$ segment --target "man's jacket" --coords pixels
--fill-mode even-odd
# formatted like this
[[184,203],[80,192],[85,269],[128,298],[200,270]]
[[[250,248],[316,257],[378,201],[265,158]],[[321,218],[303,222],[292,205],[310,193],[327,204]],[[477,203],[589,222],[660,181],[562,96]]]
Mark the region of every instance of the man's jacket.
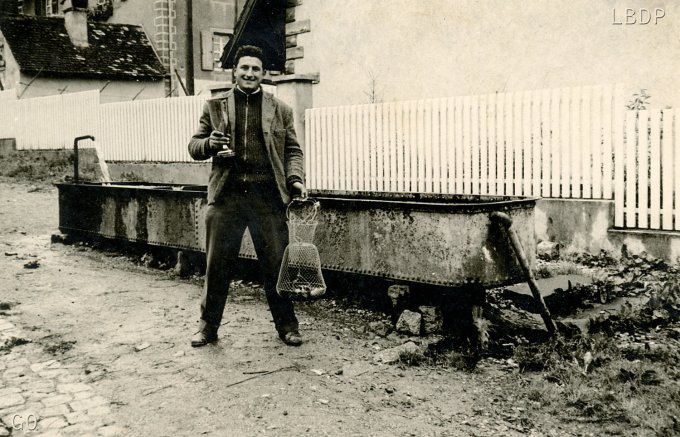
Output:
[[[304,169],[303,152],[297,140],[294,125],[293,113],[290,107],[270,93],[263,91],[262,106],[262,128],[266,148],[278,189],[281,195],[282,200],[286,205],[290,201],[289,186],[296,181],[304,182]],[[240,163],[235,159],[209,155],[208,140],[212,130],[218,130],[226,134],[231,134],[232,142],[235,137],[235,101],[233,90],[214,97],[211,101],[217,101],[222,108],[223,112],[228,114],[229,123],[227,129],[224,122],[211,122],[209,103],[205,104],[200,118],[198,130],[192,137],[188,145],[189,153],[193,159],[202,160],[213,158],[208,188],[208,204],[214,203],[219,198],[227,180],[231,167]]]

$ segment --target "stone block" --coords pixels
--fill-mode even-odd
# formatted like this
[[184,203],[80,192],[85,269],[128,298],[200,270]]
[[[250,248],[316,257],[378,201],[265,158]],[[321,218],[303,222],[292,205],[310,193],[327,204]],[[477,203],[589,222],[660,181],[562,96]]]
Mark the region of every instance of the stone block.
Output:
[[310,20],[299,20],[285,25],[285,35],[287,36],[297,34],[311,32],[311,25]]
[[413,342],[408,342],[399,346],[379,352],[374,357],[374,361],[381,363],[388,364],[394,363],[399,361],[400,355],[405,352],[414,353],[419,350],[418,346]]
[[6,408],[23,404],[25,401],[24,397],[18,393],[8,393],[7,395],[0,397],[0,409]]
[[74,400],[79,400],[88,398],[93,396],[95,392],[91,389],[86,390],[88,391],[82,391],[74,393],[73,392],[73,396]]
[[73,424],[67,427],[60,429],[60,436],[93,436],[97,435],[97,426],[89,423],[80,423],[76,424]]
[[396,327],[396,331],[411,335],[420,335],[421,331],[422,315],[419,313],[408,310],[404,310],[400,316],[397,322]]
[[69,425],[66,421],[64,417],[55,416],[57,417],[49,417],[40,419],[38,423],[38,429],[42,430],[53,429],[57,429],[66,427]]
[[55,360],[49,360],[44,362],[32,364],[30,367],[32,371],[37,373],[49,368],[50,369],[57,368],[61,367],[61,364]]
[[9,329],[14,329],[15,327],[12,323],[3,319],[0,319],[0,331],[11,330]]
[[108,426],[102,427],[98,429],[98,433],[102,436],[107,437],[109,436],[114,437],[124,435],[126,434],[126,429],[115,425],[112,425]]
[[369,328],[372,332],[381,337],[385,337],[391,332],[392,328],[391,324],[384,321],[375,321],[369,323]]
[[439,307],[431,306],[422,306],[418,308],[418,309],[422,316],[423,326],[423,333],[427,335],[441,332],[443,325],[443,317],[441,309]]
[[22,340],[27,340],[21,337],[21,333],[19,329],[15,327],[11,327],[0,331],[0,344],[6,344],[9,342],[13,342],[19,339]]
[[22,377],[25,375],[28,370],[28,368],[24,366],[19,366],[21,367],[12,367],[7,369],[3,374],[3,379],[7,380]]
[[37,402],[25,402],[25,403],[6,408],[0,409],[0,419],[6,423],[7,423],[7,419],[11,420],[11,415],[16,414],[33,413],[34,415],[36,411],[40,411],[44,407],[41,403]]
[[290,35],[292,36],[287,36],[285,39],[285,44],[286,48],[294,47],[297,46],[297,35]]
[[62,375],[65,375],[69,373],[66,369],[49,369],[38,372],[39,376],[43,378],[56,378]]
[[354,363],[348,363],[342,367],[342,373],[343,377],[348,378],[353,378],[364,374],[369,372],[373,369],[374,365],[370,363],[361,361]]
[[111,408],[106,405],[101,405],[87,410],[87,414],[91,417],[107,417],[111,415],[112,413]]
[[30,362],[28,359],[21,357],[15,357],[7,362],[7,366],[8,368],[15,367],[25,367],[30,366]]
[[13,418],[17,415],[21,416],[26,417],[31,414],[36,415],[36,412],[38,412],[43,408],[42,404],[29,402],[27,402],[22,404],[11,407],[0,409],[0,419],[3,423],[7,424],[11,424]]
[[71,424],[77,424],[91,421],[91,416],[85,411],[79,411],[77,412],[73,412],[65,414],[66,420]]
[[40,380],[38,381],[34,381],[23,386],[26,391],[34,393],[50,393],[55,391],[55,383],[51,380]]
[[108,404],[108,401],[104,398],[100,396],[95,396],[90,398],[74,401],[70,403],[71,408],[75,411],[79,411],[88,410],[99,406]]
[[27,391],[28,395],[27,396],[27,400],[33,402],[38,402],[45,398],[46,397],[51,395],[48,393],[33,392]]
[[80,376],[74,374],[68,373],[57,376],[57,380],[59,384],[72,384],[76,383],[81,380]]
[[63,394],[59,394],[42,399],[41,402],[47,407],[51,407],[56,405],[65,404],[71,401],[72,397],[69,395]]
[[61,384],[57,385],[57,391],[64,393],[73,393],[90,390],[92,389],[89,385],[82,383],[71,383],[69,384]]
[[16,394],[21,393],[21,389],[17,387],[7,387],[9,388],[4,388],[0,389],[0,399],[4,398],[4,397],[12,394]]
[[39,416],[44,417],[65,416],[66,414],[70,413],[70,411],[66,404],[61,404],[46,408],[41,411]]

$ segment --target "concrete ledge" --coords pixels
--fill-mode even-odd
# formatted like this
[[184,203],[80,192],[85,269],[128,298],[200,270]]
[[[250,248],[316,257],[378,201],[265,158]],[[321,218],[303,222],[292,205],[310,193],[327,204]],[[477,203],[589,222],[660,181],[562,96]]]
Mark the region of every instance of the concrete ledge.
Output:
[[535,226],[537,241],[544,241],[559,242],[563,247],[563,252],[569,253],[582,252],[596,253],[603,249],[611,252],[615,247],[609,239],[608,230],[613,227],[614,203],[610,200],[593,200],[545,198],[537,200],[536,207],[536,217]]
[[271,79],[272,84],[277,84],[289,82],[302,82],[319,83],[320,79],[320,73],[312,73],[310,74],[289,74],[277,76],[272,76]]
[[620,250],[625,245],[627,252],[633,254],[637,254],[645,252],[657,258],[663,259],[669,262],[680,262],[680,232],[676,231],[645,230],[609,229],[609,235],[610,239],[615,246]]
[[130,162],[107,162],[112,181],[143,182],[149,182],[156,183],[198,185],[207,185],[211,167],[211,163],[207,162],[185,163],[152,163]]
[[677,262],[680,255],[680,232],[640,230],[614,229],[614,200],[584,199],[561,199],[547,198],[537,200],[535,212],[535,229],[537,241],[549,241],[559,243],[562,247],[562,253],[598,253],[603,250],[619,257],[624,246],[629,254],[639,254],[643,252],[670,262]]

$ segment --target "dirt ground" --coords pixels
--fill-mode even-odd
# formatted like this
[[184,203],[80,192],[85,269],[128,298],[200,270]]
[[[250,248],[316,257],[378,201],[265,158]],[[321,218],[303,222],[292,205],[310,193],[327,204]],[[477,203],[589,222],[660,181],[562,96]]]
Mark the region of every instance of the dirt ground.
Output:
[[451,436],[598,435],[597,425],[564,422],[535,410],[531,402],[519,396],[519,388],[531,383],[506,359],[483,359],[473,372],[435,365],[410,366],[375,363],[375,354],[403,343],[409,338],[393,335],[383,338],[366,329],[367,321],[383,317],[362,309],[341,307],[330,299],[296,305],[305,343],[299,348],[285,346],[277,337],[260,288],[256,283],[235,282],[217,344],[193,350],[188,343],[197,326],[201,278],[179,279],[171,271],[148,268],[124,254],[93,250],[86,246],[51,243],[51,235],[58,232],[58,202],[56,189],[47,183],[35,185],[4,180],[0,182],[0,301],[12,304],[1,316],[17,326],[30,343],[14,346],[14,350],[32,347],[35,363],[55,359],[107,401],[112,411],[108,420],[119,428],[116,435],[145,436],[305,436]]

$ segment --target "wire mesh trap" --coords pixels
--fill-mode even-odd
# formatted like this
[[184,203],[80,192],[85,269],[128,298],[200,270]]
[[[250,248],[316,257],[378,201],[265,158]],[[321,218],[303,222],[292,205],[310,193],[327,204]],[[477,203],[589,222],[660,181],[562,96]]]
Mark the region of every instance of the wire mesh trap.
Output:
[[322,296],[326,290],[326,285],[321,272],[321,264],[318,250],[313,242],[316,228],[318,224],[317,215],[319,208],[319,201],[308,199],[295,199],[287,206],[287,222],[289,233],[289,243],[285,250],[280,270],[276,288],[279,295],[294,299],[302,299]]

